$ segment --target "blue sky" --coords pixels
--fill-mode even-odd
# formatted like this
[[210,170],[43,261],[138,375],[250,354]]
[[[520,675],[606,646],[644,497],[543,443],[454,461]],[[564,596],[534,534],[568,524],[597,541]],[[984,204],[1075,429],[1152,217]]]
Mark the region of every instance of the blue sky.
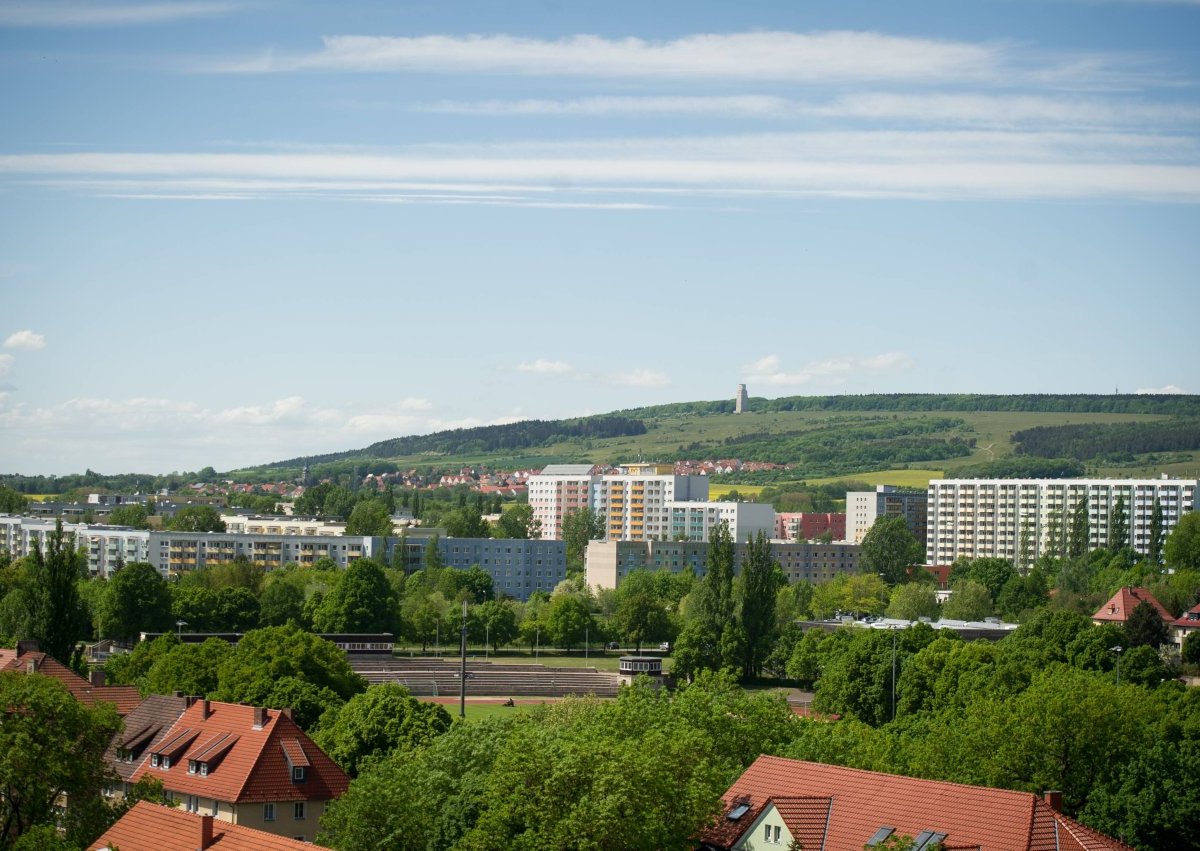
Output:
[[933,2],[271,2],[267,0],[0,2],[0,472],[43,473],[225,469],[463,425],[580,415],[661,402],[731,397],[739,381],[759,396],[877,392],[1197,392],[1200,248],[1200,1],[988,0]]

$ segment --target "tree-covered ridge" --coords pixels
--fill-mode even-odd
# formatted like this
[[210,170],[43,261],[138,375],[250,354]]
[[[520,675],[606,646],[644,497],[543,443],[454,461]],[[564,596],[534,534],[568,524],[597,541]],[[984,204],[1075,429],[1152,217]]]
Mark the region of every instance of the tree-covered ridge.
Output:
[[[937,460],[970,455],[975,439],[947,433],[963,427],[963,421],[951,418],[913,418],[901,420],[889,419],[813,431],[796,430],[778,434],[751,434],[725,440],[719,450],[722,455],[735,455],[743,461],[761,461],[790,464],[804,476],[834,475],[873,469],[879,465]],[[687,458],[692,447],[684,447],[678,458]]]
[[492,452],[537,447],[573,438],[596,439],[641,435],[647,432],[646,424],[638,419],[621,416],[598,416],[563,420],[531,420],[508,424],[449,430],[431,434],[401,437],[375,443],[363,449],[287,460],[264,465],[271,468],[300,466],[305,463],[316,464],[359,458],[390,458],[423,454],[430,455],[455,455]]
[[[1003,395],[981,394],[865,394],[828,396],[796,396],[773,399],[752,397],[749,406],[752,412],[809,411],[967,412],[1113,413],[1193,416],[1200,415],[1200,396],[1176,394],[1023,394]],[[730,400],[677,403],[626,410],[616,413],[642,418],[688,414],[734,413],[734,402]]]
[[1057,426],[1040,426],[1017,432],[1013,435],[1016,454],[1045,458],[1072,458],[1080,460],[1102,459],[1121,461],[1142,453],[1200,450],[1200,419],[1182,419],[1166,422],[1103,424],[1077,424]]

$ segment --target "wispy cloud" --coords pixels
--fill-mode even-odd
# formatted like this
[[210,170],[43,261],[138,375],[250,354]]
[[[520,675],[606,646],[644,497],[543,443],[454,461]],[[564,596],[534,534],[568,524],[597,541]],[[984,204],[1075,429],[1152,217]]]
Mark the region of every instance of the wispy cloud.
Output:
[[568,375],[574,372],[572,365],[563,361],[555,361],[543,359],[537,359],[531,362],[521,362],[516,367],[517,372],[547,375]]
[[0,5],[0,26],[61,28],[134,25],[163,23],[227,13],[239,9],[239,4],[227,2],[173,2],[123,3],[57,2],[53,0],[39,0],[39,2],[7,2]]
[[3,348],[11,349],[32,350],[39,350],[45,347],[45,339],[43,335],[36,333],[31,330],[25,329],[16,332],[10,335],[2,344]]
[[593,117],[632,116],[658,118],[687,116],[767,120],[804,119],[846,119],[867,122],[890,122],[924,126],[1118,128],[1176,127],[1200,123],[1200,109],[1190,105],[1132,101],[1116,97],[1087,97],[1066,93],[1057,96],[966,93],[923,94],[919,93],[860,92],[819,100],[794,99],[764,95],[714,96],[602,96],[562,100],[534,99],[467,101],[444,100],[415,106],[418,111],[448,114],[486,116],[564,116]]
[[908,355],[902,352],[889,352],[865,357],[843,357],[809,362],[796,371],[785,370],[778,354],[768,355],[742,367],[742,377],[749,383],[774,387],[799,386],[815,382],[827,384],[841,384],[853,377],[865,375],[873,375],[911,368],[915,364]]
[[0,378],[5,378],[10,375],[15,359],[13,355],[5,353],[0,353]]
[[[0,155],[0,174],[93,193],[137,196],[254,195],[293,198],[334,197],[349,201],[507,204],[645,209],[651,197],[690,195],[696,198],[806,197],[1015,198],[1110,198],[1200,202],[1200,146],[1188,135],[1110,132],[961,130],[929,131],[843,131],[642,139],[588,140],[499,145],[421,146],[390,155],[261,153],[67,153]],[[498,193],[505,199],[479,197]]]
[[1176,385],[1170,384],[1160,388],[1138,388],[1135,392],[1140,395],[1142,394],[1151,395],[1176,394],[1183,394],[1187,392]]
[[586,34],[554,40],[518,37],[505,34],[460,36],[436,35],[409,37],[338,35],[324,37],[321,50],[291,55],[268,50],[258,56],[217,63],[206,70],[234,73],[265,73],[316,69],[346,71],[413,71],[447,73],[499,73],[546,76],[803,81],[969,79],[995,76],[1004,62],[1005,48],[999,45],[892,36],[873,32],[831,31],[810,33],[764,32],[725,34],[697,34],[663,42],[636,38],[608,39]]

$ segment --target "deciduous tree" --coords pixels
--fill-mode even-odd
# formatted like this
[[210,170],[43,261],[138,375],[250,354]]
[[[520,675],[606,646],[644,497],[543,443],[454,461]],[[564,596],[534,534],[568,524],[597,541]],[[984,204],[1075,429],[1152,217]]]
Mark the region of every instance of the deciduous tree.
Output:
[[409,750],[426,744],[449,729],[451,725],[450,715],[439,705],[420,702],[410,696],[406,688],[397,684],[374,685],[355,696],[324,720],[315,737],[316,742],[352,777],[357,776],[366,760],[383,757],[397,750]]
[[132,644],[142,632],[163,632],[169,630],[174,623],[171,613],[171,596],[170,589],[158,570],[148,563],[136,562],[127,565],[115,573],[106,584],[100,601],[99,620],[101,636],[122,639]]
[[924,560],[924,552],[919,542],[909,529],[903,517],[880,517],[863,538],[861,561],[864,571],[881,574],[889,585],[901,584],[907,580],[909,567]]

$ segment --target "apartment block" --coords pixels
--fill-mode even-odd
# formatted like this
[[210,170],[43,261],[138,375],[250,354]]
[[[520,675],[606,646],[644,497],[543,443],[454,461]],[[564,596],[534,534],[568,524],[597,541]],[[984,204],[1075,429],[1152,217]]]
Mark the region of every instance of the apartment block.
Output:
[[826,533],[834,540],[840,541],[846,539],[847,515],[843,513],[787,512],[776,514],[776,520],[774,537],[782,540],[795,541],[805,541],[814,539]]
[[[149,560],[150,531],[103,525],[63,522],[64,532],[74,536],[76,545],[86,553],[89,575],[108,578],[120,564]],[[0,514],[0,552],[6,552],[17,558],[31,554],[35,541],[45,550],[47,537],[55,531],[56,521],[50,518]]]
[[670,527],[667,532],[668,539],[707,542],[711,531],[723,523],[727,524],[731,535],[735,541],[742,542],[760,533],[773,538],[775,529],[775,513],[772,505],[759,503],[713,502],[668,502],[666,507],[670,518]]
[[903,491],[891,486],[879,485],[875,491],[859,492],[846,492],[846,539],[855,543],[861,543],[866,534],[879,518],[903,517],[909,529],[924,547],[927,540],[928,493],[924,491]]
[[227,533],[244,534],[326,536],[344,536],[346,526],[345,522],[300,517],[271,515],[267,516],[258,515],[224,514],[220,518],[225,524]]
[[948,564],[959,558],[1000,557],[1024,567],[1043,555],[1060,553],[1077,506],[1086,497],[1089,522],[1088,548],[1108,547],[1113,511],[1119,498],[1124,499],[1128,536],[1124,543],[1143,555],[1148,549],[1153,508],[1156,498],[1162,507],[1164,538],[1184,514],[1194,510],[1198,480],[1162,479],[991,479],[934,480],[930,482],[926,558],[929,564]]
[[[438,537],[437,544],[443,565],[464,570],[476,565],[491,575],[496,596],[507,596],[519,601],[525,601],[536,591],[552,592],[558,583],[566,578],[566,545],[564,541]],[[397,538],[388,540],[391,545],[391,563],[409,572],[422,569],[430,539]]]
[[547,466],[540,474],[532,476],[528,479],[529,502],[534,518],[540,522],[543,539],[552,540],[562,538],[562,519],[567,513],[590,506],[592,484],[599,478],[593,475],[594,466],[587,464],[561,464]]
[[330,559],[342,568],[361,558],[377,557],[386,558],[388,539],[368,536],[321,537],[306,535],[253,535],[221,533],[151,532],[148,561],[166,576],[233,561],[240,557],[265,570],[272,570],[292,562],[307,566],[323,558]]
[[[698,577],[704,576],[707,568],[708,544],[700,542],[678,541],[594,541],[589,544],[586,559],[586,580],[589,587],[615,589],[631,571],[639,569],[662,570],[678,573],[690,570]],[[789,582],[807,581],[815,584],[828,581],[840,575],[857,572],[861,551],[860,545],[847,543],[816,544],[774,541],[771,545],[772,556],[778,561]],[[735,545],[735,572],[739,572],[746,550],[745,542]]]

